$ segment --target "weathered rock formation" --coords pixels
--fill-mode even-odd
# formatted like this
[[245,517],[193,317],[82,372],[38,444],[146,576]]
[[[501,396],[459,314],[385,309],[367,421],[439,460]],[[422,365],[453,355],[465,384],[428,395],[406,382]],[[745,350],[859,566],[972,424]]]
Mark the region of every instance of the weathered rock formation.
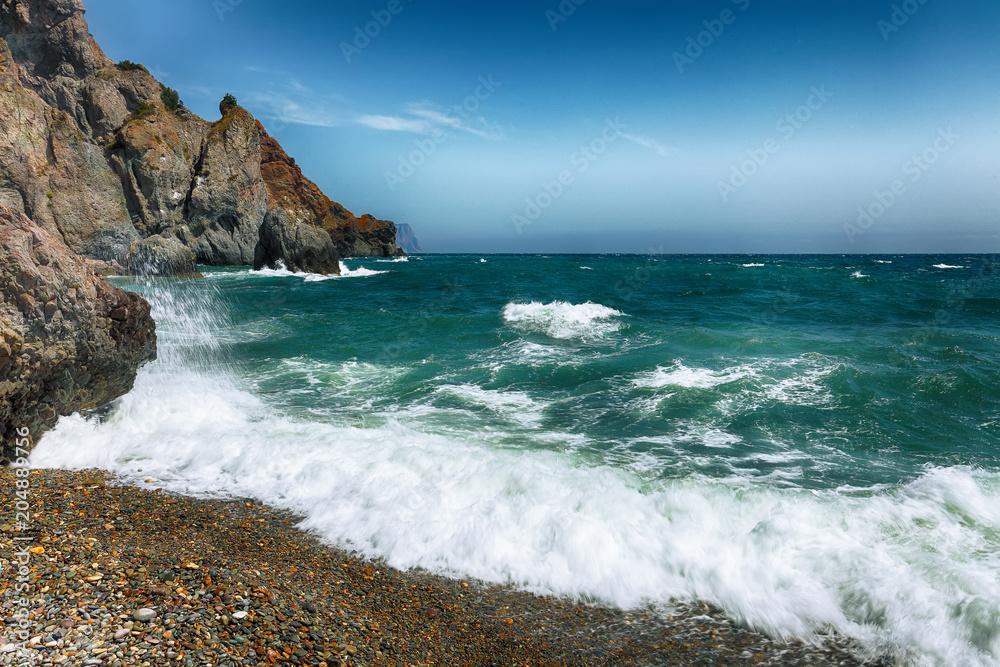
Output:
[[325,275],[340,274],[339,262],[337,253],[329,234],[321,228],[304,223],[293,223],[289,221],[287,210],[280,208],[274,208],[269,211],[261,227],[254,263],[255,269],[268,268],[278,268],[279,263],[289,270],[297,272],[317,273]]
[[417,238],[411,226],[405,223],[396,224],[397,229],[396,240],[396,244],[400,249],[409,254],[418,253],[422,252]]
[[[134,242],[153,236],[176,239],[190,249],[198,262],[213,265],[253,264],[267,211],[285,208],[288,226],[305,224],[324,229],[340,257],[397,255],[395,224],[368,216],[357,217],[325,196],[245,108],[224,104],[222,120],[212,124],[169,102],[167,92],[142,66],[113,64],[90,37],[81,0],[4,0],[0,5],[0,203],[24,213],[79,254],[127,266]],[[294,233],[283,240],[315,239],[314,233]],[[325,257],[323,264],[337,267],[336,258]]]
[[96,275],[93,267],[22,214],[0,204],[0,439],[5,461],[14,460],[18,429],[27,428],[33,445],[44,430],[53,426],[59,416],[97,407],[131,391],[139,365],[155,358],[156,338],[149,304],[138,295],[112,286]]

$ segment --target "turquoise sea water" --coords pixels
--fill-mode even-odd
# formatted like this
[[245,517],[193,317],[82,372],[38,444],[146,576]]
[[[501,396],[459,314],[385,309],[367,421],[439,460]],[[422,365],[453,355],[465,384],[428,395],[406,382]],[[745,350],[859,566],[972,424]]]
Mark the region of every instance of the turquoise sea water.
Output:
[[352,260],[341,279],[244,269],[208,270],[203,281],[118,281],[153,302],[161,342],[159,360],[142,371],[135,389],[102,418],[67,417],[39,445],[34,464],[72,467],[101,466],[181,492],[250,495],[304,513],[307,527],[339,544],[403,567],[418,566],[621,606],[695,599],[716,603],[736,619],[776,636],[807,639],[834,630],[911,665],[998,665],[1000,654],[1000,259],[985,256],[590,256],[420,256],[406,261]]

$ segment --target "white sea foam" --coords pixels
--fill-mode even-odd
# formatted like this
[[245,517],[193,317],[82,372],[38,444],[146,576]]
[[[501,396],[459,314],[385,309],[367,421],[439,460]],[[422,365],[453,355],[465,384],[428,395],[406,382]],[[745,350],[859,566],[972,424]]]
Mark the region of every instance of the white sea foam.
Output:
[[371,270],[361,266],[352,270],[347,265],[340,261],[341,275],[342,278],[357,277],[366,277],[388,273],[388,271],[381,271]]
[[341,275],[326,275],[304,272],[294,272],[287,269],[284,264],[279,260],[275,269],[265,268],[258,270],[250,270],[249,274],[266,277],[295,277],[302,278],[306,282],[318,282],[342,278],[365,277],[389,273],[389,271],[378,271],[360,267],[352,270],[343,262],[339,262]]
[[596,303],[573,304],[565,302],[558,301],[545,304],[539,302],[523,303],[508,303],[503,310],[503,316],[506,322],[526,330],[540,332],[557,339],[588,338],[597,338],[618,330],[622,324],[615,319],[625,315],[621,312]]
[[720,371],[715,371],[704,368],[693,368],[686,366],[682,361],[676,360],[670,368],[658,367],[655,371],[644,374],[632,381],[636,387],[649,388],[675,387],[708,389],[721,385],[737,381],[756,374],[756,370],[749,365],[742,365]]
[[[376,395],[387,390],[387,386],[397,381],[402,372],[399,368],[349,361],[337,364],[322,363],[307,357],[298,357],[281,360],[272,370],[260,371],[260,379],[280,379],[286,382],[294,379],[309,389],[308,393],[318,389],[330,395],[351,396],[351,409],[367,409]],[[291,393],[296,390],[283,389],[283,393]],[[306,390],[300,389],[298,393],[306,393]]]
[[745,268],[763,267],[766,265],[762,263],[746,263],[741,265]]
[[409,261],[409,256],[404,256],[402,257],[398,257],[390,259],[380,259],[375,261],[382,263],[404,263]]
[[709,390],[743,380],[753,380],[736,393],[724,393],[725,401],[738,408],[759,404],[761,400],[772,400],[793,405],[825,406],[833,402],[833,394],[822,384],[823,380],[839,368],[840,364],[820,355],[804,355],[796,358],[787,360],[767,359],[716,370],[699,367],[689,367],[681,360],[676,360],[668,367],[660,366],[652,371],[641,373],[631,381],[634,387],[644,389],[684,388]]
[[936,264],[933,268],[942,269],[963,269],[967,267],[962,266],[942,264]]
[[561,347],[543,345],[530,341],[520,340],[515,343],[501,348],[501,358],[508,360],[518,365],[532,366],[557,365],[578,365],[586,361],[588,357],[582,356],[575,351]]
[[[249,272],[250,274],[268,277],[285,277],[302,276],[307,274],[296,273],[288,270],[283,260],[278,260],[276,263],[276,268],[272,269],[266,267],[258,270],[252,269]],[[227,274],[216,274],[223,277]]]
[[681,598],[715,602],[738,619],[779,636],[805,638],[832,627],[873,647],[896,648],[915,665],[996,665],[991,653],[1000,650],[996,617],[1000,610],[1000,543],[1000,478],[964,469],[935,470],[900,490],[865,498],[747,486],[742,488],[689,479],[640,492],[640,480],[621,470],[577,465],[571,458],[547,453],[498,451],[464,439],[427,435],[395,422],[376,430],[303,422],[273,414],[259,400],[225,383],[191,375],[159,377],[147,370],[136,389],[102,426],[77,417],[65,419],[42,441],[33,459],[34,466],[107,467],[134,478],[154,477],[158,485],[182,492],[246,494],[305,514],[304,528],[317,530],[333,542],[379,557],[398,567],[420,567],[513,583],[534,591],[591,596],[624,606]]
[[853,278],[869,278],[870,276],[866,274],[864,274],[860,271],[856,271],[850,276]]
[[[105,421],[65,418],[42,439],[31,460],[36,467],[105,467],[137,481],[152,477],[157,485],[180,492],[250,496],[305,515],[303,527],[397,567],[421,567],[518,585],[528,590],[594,598],[625,607],[681,599],[716,603],[736,619],[780,637],[806,639],[831,628],[871,648],[894,652],[900,665],[995,667],[1000,650],[1000,484],[999,474],[959,467],[930,469],[909,484],[868,493],[798,490],[734,479],[718,482],[694,476],[669,481],[538,449],[503,449],[491,446],[489,433],[436,435],[413,428],[400,418],[369,429],[331,413],[322,420],[284,414],[246,390],[231,372],[214,364],[212,313],[169,301],[150,291],[161,335],[160,358],[140,372],[134,391],[121,399]],[[501,409],[522,400],[486,396]],[[822,367],[824,358],[796,360],[797,365]]]
[[809,360],[798,359],[791,362],[784,362],[783,365],[794,369],[794,375],[765,386],[765,393],[769,398],[783,403],[795,405],[808,405],[816,407],[827,405],[833,401],[833,396],[827,388],[822,384],[822,380],[838,369],[840,364],[821,363],[813,366]]
[[485,407],[497,414],[517,422],[523,426],[537,426],[543,415],[544,405],[538,403],[527,394],[523,392],[488,390],[473,384],[463,384],[461,385],[446,385],[437,391],[453,395],[468,403]]

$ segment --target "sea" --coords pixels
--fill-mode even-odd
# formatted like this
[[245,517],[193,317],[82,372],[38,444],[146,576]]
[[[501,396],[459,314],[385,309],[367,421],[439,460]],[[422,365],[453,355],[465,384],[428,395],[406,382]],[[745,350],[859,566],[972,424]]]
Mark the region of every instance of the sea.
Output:
[[106,468],[137,484],[197,495],[256,498],[304,517],[301,526],[335,545],[401,568],[421,568],[614,607],[667,609],[681,601],[711,603],[737,622],[781,640],[816,641],[834,634],[897,665],[976,667],[1000,663],[1000,258],[986,255],[906,256],[560,255],[421,255],[397,260],[346,260],[341,278],[242,268],[205,268],[202,280],[115,278],[116,284],[146,295],[158,323],[159,359],[141,370],[133,391],[99,413],[66,417],[42,439],[31,461],[38,467]]

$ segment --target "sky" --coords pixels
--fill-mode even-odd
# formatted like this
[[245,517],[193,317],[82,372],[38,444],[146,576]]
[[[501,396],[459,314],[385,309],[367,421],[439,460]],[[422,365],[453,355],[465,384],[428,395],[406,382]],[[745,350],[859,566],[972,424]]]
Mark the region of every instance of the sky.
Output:
[[91,32],[111,59],[141,62],[198,114],[216,121],[221,97],[231,91],[327,194],[353,211],[412,225],[425,252],[736,252],[741,253],[1000,252],[1000,4],[993,0],[670,0],[659,2],[580,0],[497,1],[367,0],[265,2],[249,0],[84,0]]

